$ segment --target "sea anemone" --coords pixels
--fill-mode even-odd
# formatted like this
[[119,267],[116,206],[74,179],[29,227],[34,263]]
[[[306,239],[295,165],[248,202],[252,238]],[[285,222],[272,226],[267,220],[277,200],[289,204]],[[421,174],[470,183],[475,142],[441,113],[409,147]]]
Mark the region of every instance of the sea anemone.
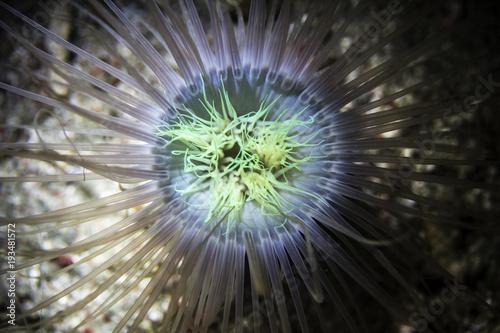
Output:
[[[45,200],[47,206],[38,211],[29,206],[7,211],[1,219],[7,294],[11,285],[44,286],[48,296],[9,296],[5,306],[15,305],[15,325],[7,321],[2,328],[24,330],[79,329],[93,327],[107,315],[115,331],[196,332],[294,332],[331,331],[341,317],[351,332],[386,331],[395,327],[376,323],[364,310],[367,293],[400,324],[411,324],[418,332],[432,328],[434,319],[418,316],[428,294],[460,283],[418,247],[422,232],[444,224],[456,230],[494,230],[498,215],[492,203],[500,187],[496,182],[498,161],[473,145],[464,148],[452,134],[478,109],[495,103],[496,75],[480,72],[477,90],[455,91],[435,69],[456,56],[458,37],[476,24],[470,18],[440,31],[428,22],[444,19],[434,11],[410,2],[389,1],[382,9],[337,2],[267,1],[253,0],[250,5],[208,0],[204,6],[185,0],[173,5],[155,0],[119,5],[111,0],[81,2],[49,2],[31,17],[3,3],[3,13],[12,16],[0,23],[21,54],[30,53],[31,68],[20,68],[3,77],[0,87],[7,92],[3,104],[31,99],[30,125],[12,123],[15,110],[8,110],[3,130],[17,137],[1,144],[3,192],[20,191],[20,184],[38,184],[24,203]],[[50,192],[55,181],[78,191],[79,202],[52,210],[50,200],[38,197],[39,188]],[[486,307],[488,302],[467,288],[458,289]],[[99,197],[85,200],[81,188],[91,191],[95,181]],[[40,13],[59,12],[48,21],[37,23]],[[68,27],[57,34],[51,21]],[[357,27],[366,11],[372,19]],[[46,243],[35,240],[55,237],[61,241]],[[50,167],[36,169],[30,159]],[[440,280],[438,288],[427,282]],[[53,282],[65,275],[65,282]]]

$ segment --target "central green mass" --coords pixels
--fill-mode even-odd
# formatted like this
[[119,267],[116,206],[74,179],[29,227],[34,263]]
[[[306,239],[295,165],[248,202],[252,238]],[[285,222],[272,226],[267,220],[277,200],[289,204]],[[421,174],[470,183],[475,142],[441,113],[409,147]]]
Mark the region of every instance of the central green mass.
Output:
[[228,216],[230,222],[234,221],[235,215],[248,201],[254,200],[259,204],[264,215],[278,215],[292,209],[291,205],[284,199],[279,190],[285,189],[306,194],[303,190],[288,185],[287,172],[293,169],[299,169],[300,164],[313,158],[312,154],[299,153],[300,148],[318,146],[310,143],[314,135],[303,142],[298,141],[304,131],[311,132],[308,126],[314,122],[313,117],[305,121],[297,120],[306,108],[285,121],[281,119],[287,110],[282,110],[274,120],[269,120],[271,111],[276,112],[280,96],[266,105],[266,98],[262,101],[258,110],[239,116],[231,102],[227,92],[223,87],[219,93],[221,103],[209,102],[204,90],[203,99],[199,100],[206,114],[204,118],[200,117],[192,110],[185,107],[174,122],[159,125],[157,135],[169,140],[166,146],[176,146],[171,148],[171,155],[184,157],[184,172],[193,173],[196,177],[185,189],[175,189],[182,195],[209,190],[209,210],[206,221],[216,217],[222,218]]

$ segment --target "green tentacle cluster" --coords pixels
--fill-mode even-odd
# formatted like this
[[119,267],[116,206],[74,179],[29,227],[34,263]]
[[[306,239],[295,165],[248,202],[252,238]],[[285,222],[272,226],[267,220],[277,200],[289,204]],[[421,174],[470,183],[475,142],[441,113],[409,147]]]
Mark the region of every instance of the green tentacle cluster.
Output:
[[190,183],[188,187],[177,191],[184,194],[209,190],[210,195],[209,210],[206,221],[216,217],[228,216],[230,224],[239,210],[249,201],[254,200],[260,204],[263,215],[276,215],[288,212],[293,208],[280,194],[279,189],[285,189],[308,195],[312,195],[302,190],[288,185],[287,172],[292,169],[299,169],[299,165],[315,157],[311,154],[304,156],[298,152],[298,148],[318,146],[310,142],[314,136],[303,142],[299,142],[300,132],[311,131],[308,126],[315,120],[311,117],[305,122],[298,119],[307,107],[289,119],[281,120],[287,110],[283,110],[278,118],[273,121],[267,119],[270,111],[278,103],[279,97],[267,104],[265,97],[257,111],[238,116],[223,85],[219,91],[220,101],[217,108],[215,101],[210,102],[204,90],[203,99],[199,100],[208,115],[205,119],[198,116],[191,110],[185,107],[183,111],[174,122],[165,123],[158,127],[157,135],[169,139],[167,146],[171,146],[173,155],[184,156],[184,172],[196,174],[196,180]]

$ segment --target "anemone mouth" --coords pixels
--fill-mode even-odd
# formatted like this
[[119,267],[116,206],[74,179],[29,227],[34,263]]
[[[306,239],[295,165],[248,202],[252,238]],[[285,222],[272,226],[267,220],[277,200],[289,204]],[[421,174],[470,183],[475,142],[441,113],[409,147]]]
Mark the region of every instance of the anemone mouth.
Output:
[[[265,82],[258,96],[247,94],[246,98],[236,97],[235,88],[228,92],[222,76],[215,84],[205,85],[202,78],[200,92],[182,105],[176,118],[170,119],[158,126],[156,135],[168,142],[163,148],[167,148],[172,159],[173,165],[182,166],[182,176],[179,169],[170,171],[180,175],[173,181],[175,189],[186,201],[187,205],[195,205],[202,208],[204,204],[192,202],[189,198],[191,194],[203,193],[208,200],[208,211],[204,222],[225,219],[226,230],[241,223],[240,211],[247,202],[260,209],[261,216],[280,216],[274,224],[280,225],[279,219],[293,210],[293,205],[280,192],[285,191],[319,199],[317,196],[293,185],[293,179],[306,176],[301,172],[301,166],[322,156],[316,155],[316,148],[320,145],[313,116],[308,112],[308,106],[301,106],[296,103],[297,96],[293,94],[279,94]],[[248,77],[244,76],[232,82],[240,86]],[[260,85],[256,85],[251,88],[256,91]],[[256,215],[252,219],[260,219]]]

